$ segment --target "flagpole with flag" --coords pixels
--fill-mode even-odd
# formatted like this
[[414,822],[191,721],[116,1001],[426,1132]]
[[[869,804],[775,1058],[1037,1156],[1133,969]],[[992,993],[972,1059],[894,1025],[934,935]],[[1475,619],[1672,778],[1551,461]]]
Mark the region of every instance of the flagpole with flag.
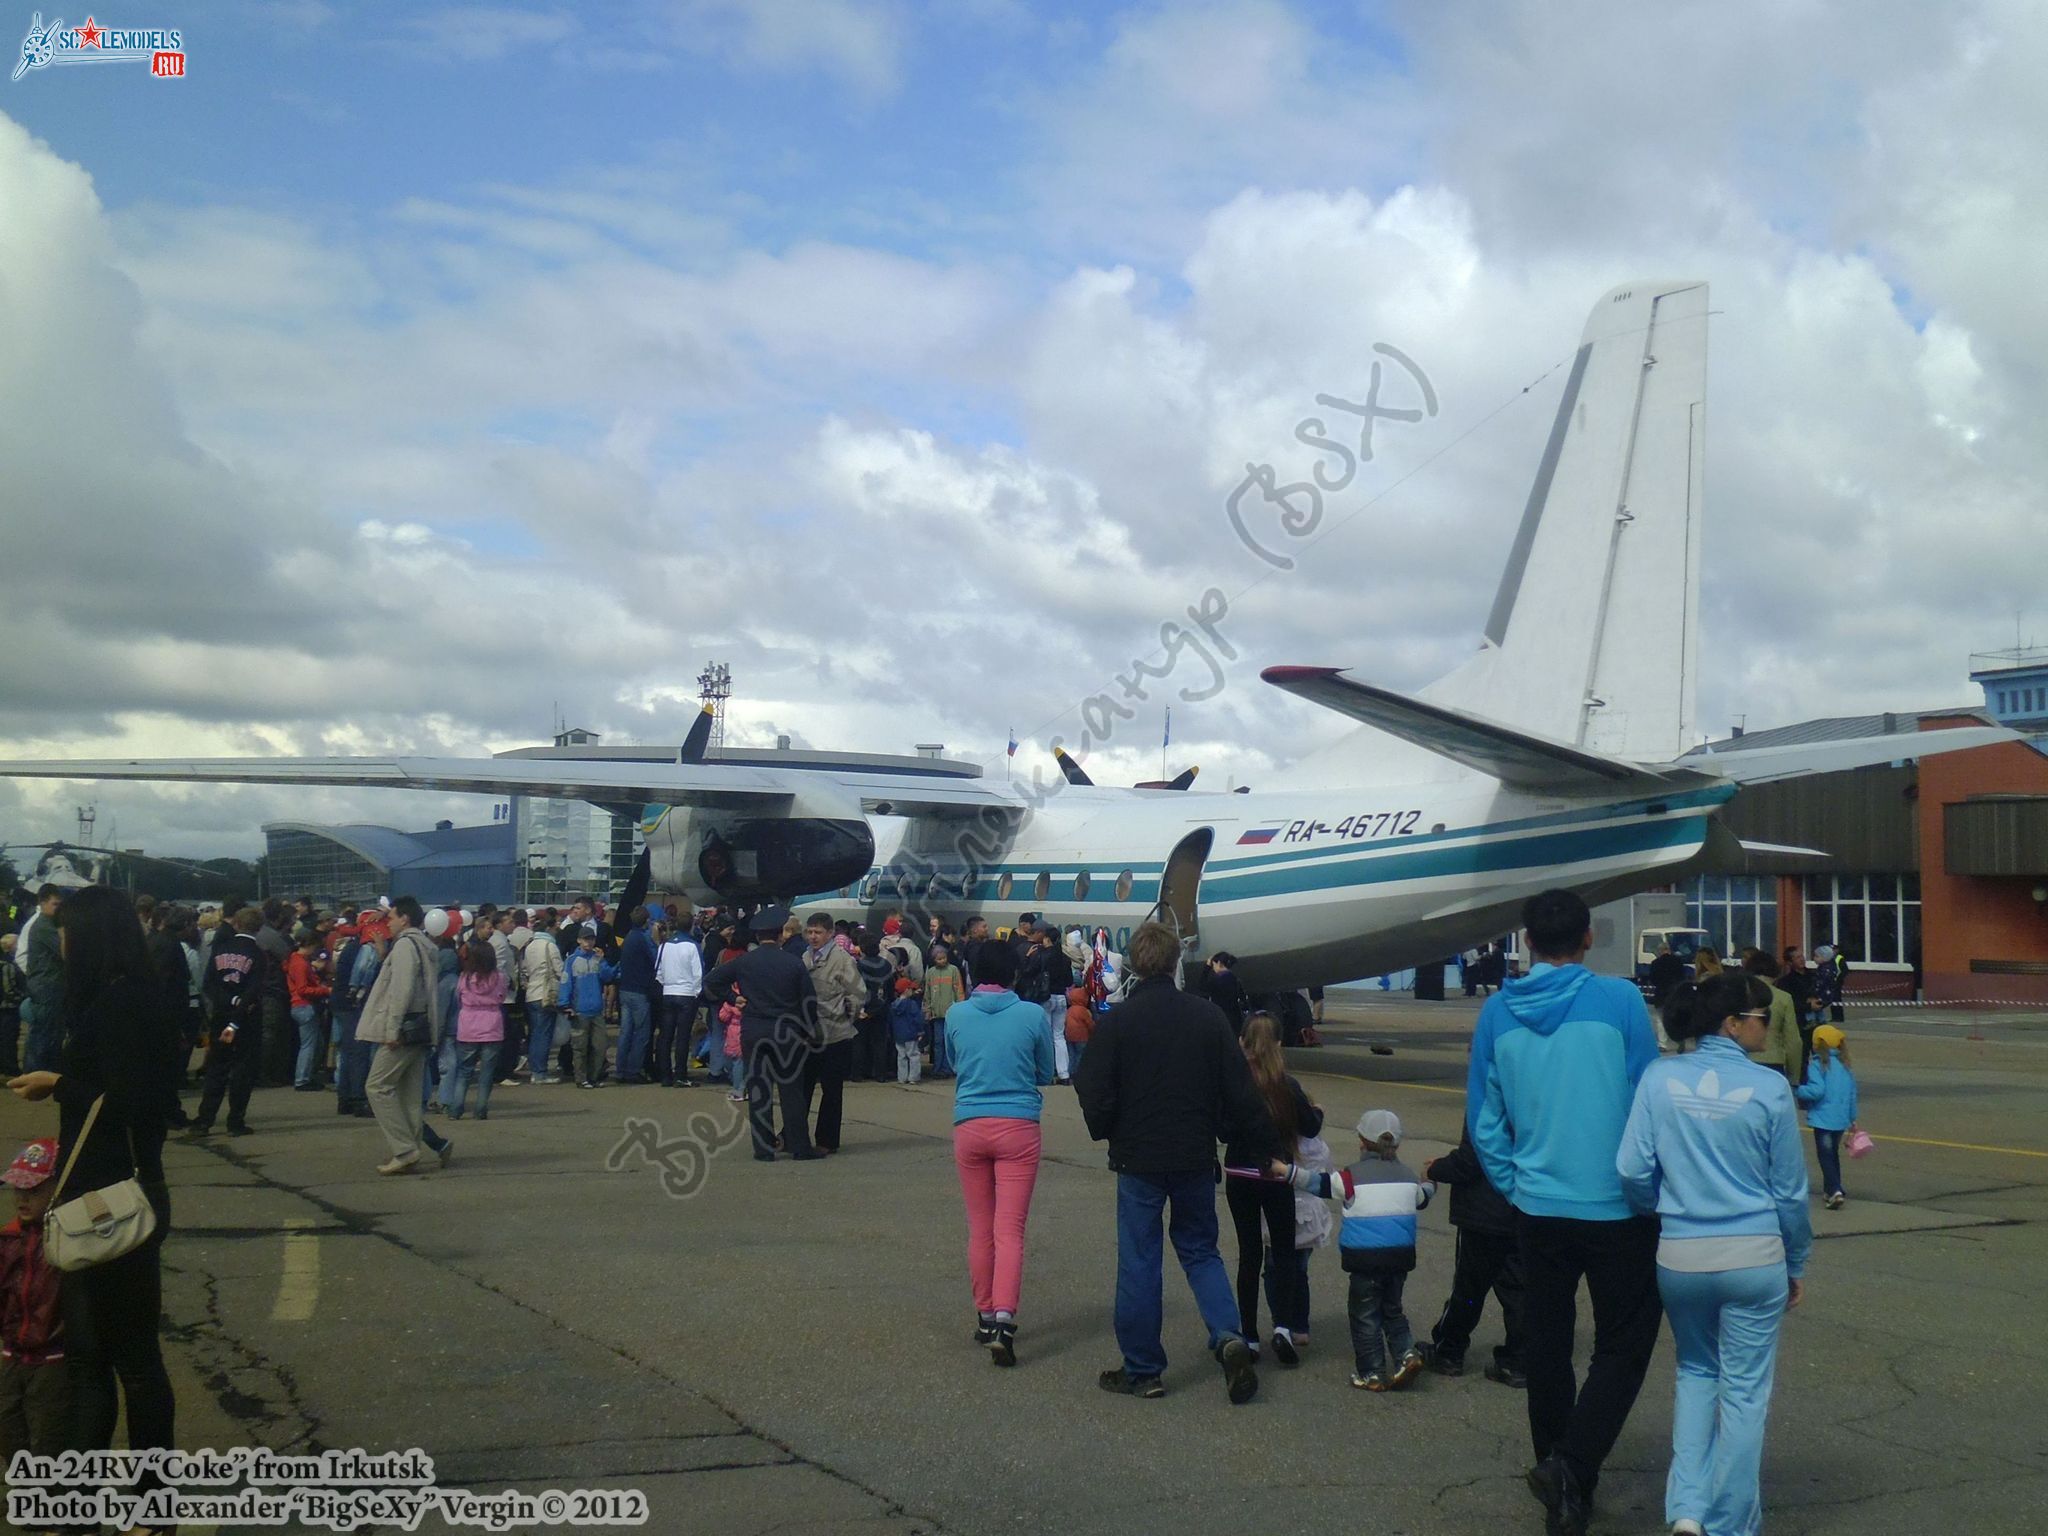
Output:
[[1171,709],[1169,704],[1165,710],[1164,726],[1162,740],[1160,777],[1163,782],[1167,777],[1167,751],[1170,745],[1171,733]]
[[1008,738],[1006,756],[1006,782],[1010,779],[1011,763],[1018,751],[1018,742],[1014,733],[1014,726],[1007,728]]

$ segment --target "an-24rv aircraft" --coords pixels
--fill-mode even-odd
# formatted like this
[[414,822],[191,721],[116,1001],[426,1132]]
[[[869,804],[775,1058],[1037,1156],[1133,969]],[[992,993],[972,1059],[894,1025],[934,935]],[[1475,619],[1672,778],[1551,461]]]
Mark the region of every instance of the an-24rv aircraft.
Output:
[[1063,783],[1052,796],[1021,783],[704,761],[701,728],[670,764],[514,759],[371,758],[0,762],[7,776],[383,787],[579,799],[639,813],[649,846],[634,884],[722,903],[811,898],[843,917],[894,907],[924,919],[1039,910],[1053,920],[1122,933],[1151,914],[1176,924],[1191,957],[1231,950],[1251,989],[1342,981],[1432,959],[1511,929],[1528,894],[1562,884],[1598,900],[1663,883],[1735,841],[1713,818],[1744,783],[1894,761],[2012,738],[1992,727],[1683,758],[1694,738],[1708,293],[1704,282],[1635,282],[1602,297],[1584,328],[1477,654],[1441,681],[1410,697],[1320,666],[1271,666],[1265,681],[1358,723],[1358,729],[1255,792],[1230,794]]

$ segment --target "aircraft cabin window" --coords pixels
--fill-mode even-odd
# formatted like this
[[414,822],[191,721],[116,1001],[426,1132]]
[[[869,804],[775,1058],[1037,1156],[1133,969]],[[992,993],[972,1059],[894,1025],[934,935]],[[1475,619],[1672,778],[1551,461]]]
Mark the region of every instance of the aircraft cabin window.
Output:
[[1041,871],[1034,882],[1034,900],[1043,901],[1049,896],[1051,877],[1049,872]]
[[1007,901],[1011,898],[1014,882],[1012,873],[1005,872],[998,878],[996,896],[999,901]]
[[1085,901],[1088,897],[1092,882],[1090,872],[1083,870],[1076,874],[1074,885],[1074,896],[1077,901]]
[[1431,829],[1432,833],[1440,834],[1446,831],[1446,823],[1439,822],[1432,825]]
[[1119,874],[1115,887],[1115,899],[1120,902],[1127,901],[1131,894],[1134,883],[1134,876],[1131,870],[1126,869]]

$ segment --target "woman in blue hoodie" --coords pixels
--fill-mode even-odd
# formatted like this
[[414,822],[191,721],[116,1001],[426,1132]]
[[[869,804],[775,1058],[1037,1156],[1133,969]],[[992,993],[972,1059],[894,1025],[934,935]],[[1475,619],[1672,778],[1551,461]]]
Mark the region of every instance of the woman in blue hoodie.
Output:
[[969,1267],[977,1314],[974,1341],[989,1348],[995,1365],[1015,1364],[1016,1314],[1020,1298],[1026,1224],[1040,1159],[1042,1087],[1054,1082],[1054,1058],[1043,1005],[1022,1001],[1013,989],[1016,961],[1007,945],[985,944],[974,969],[979,986],[945,1015],[945,1031],[955,1082],[954,1147],[967,1215]]
[[1785,1312],[1803,1299],[1803,1272],[1811,1247],[1807,1178],[1791,1090],[1782,1073],[1749,1059],[1768,1033],[1771,999],[1768,987],[1751,974],[1731,971],[1700,985],[1677,988],[1663,1010],[1666,1031],[1684,1052],[1651,1065],[1641,1079],[1616,1162],[1626,1195],[1635,1210],[1662,1218],[1656,1268],[1678,1355],[1671,1466],[1667,1482],[1666,1514],[1674,1536],[1750,1536],[1761,1529],[1760,1466],[1779,1332]]

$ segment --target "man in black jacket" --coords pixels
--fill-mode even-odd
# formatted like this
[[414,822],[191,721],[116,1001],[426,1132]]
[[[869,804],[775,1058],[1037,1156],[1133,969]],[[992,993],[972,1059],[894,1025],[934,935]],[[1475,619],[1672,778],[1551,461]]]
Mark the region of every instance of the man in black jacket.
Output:
[[1126,949],[1125,962],[1138,980],[1129,995],[1096,1025],[1074,1082],[1091,1138],[1109,1142],[1109,1166],[1118,1174],[1118,1267],[1114,1325],[1124,1364],[1100,1376],[1103,1390],[1148,1398],[1163,1396],[1161,1216],[1172,1206],[1167,1231],[1210,1333],[1210,1345],[1223,1369],[1232,1403],[1248,1402],[1258,1389],[1254,1358],[1241,1333],[1237,1304],[1218,1247],[1216,1143],[1240,1138],[1263,1145],[1274,1138],[1271,1122],[1228,1021],[1214,1005],[1181,992],[1172,980],[1180,943],[1166,927],[1148,922],[1134,933]]
[[754,946],[744,955],[713,967],[704,979],[704,992],[714,1007],[729,999],[735,986],[741,994],[744,1075],[755,1159],[775,1161],[773,1103],[779,1098],[785,1148],[795,1160],[812,1160],[825,1156],[812,1146],[808,1131],[808,1094],[804,1071],[810,1052],[818,1046],[816,995],[810,974],[801,958],[782,949],[781,934],[788,914],[772,906],[755,915],[749,932]]
[[264,998],[270,961],[256,937],[264,922],[260,911],[246,907],[232,917],[232,936],[215,939],[203,977],[202,990],[211,1018],[211,1042],[205,1059],[203,1096],[189,1130],[196,1136],[207,1135],[225,1097],[228,1131],[235,1136],[250,1134],[245,1115],[261,1063],[265,1024]]
[[1488,1379],[1513,1388],[1527,1387],[1520,1359],[1524,1282],[1513,1209],[1488,1180],[1467,1130],[1455,1150],[1425,1165],[1424,1177],[1451,1188],[1449,1220],[1456,1230],[1456,1257],[1451,1292],[1433,1330],[1429,1363],[1438,1374],[1461,1376],[1471,1335],[1482,1314],[1489,1289],[1500,1302],[1506,1337],[1483,1372]]

